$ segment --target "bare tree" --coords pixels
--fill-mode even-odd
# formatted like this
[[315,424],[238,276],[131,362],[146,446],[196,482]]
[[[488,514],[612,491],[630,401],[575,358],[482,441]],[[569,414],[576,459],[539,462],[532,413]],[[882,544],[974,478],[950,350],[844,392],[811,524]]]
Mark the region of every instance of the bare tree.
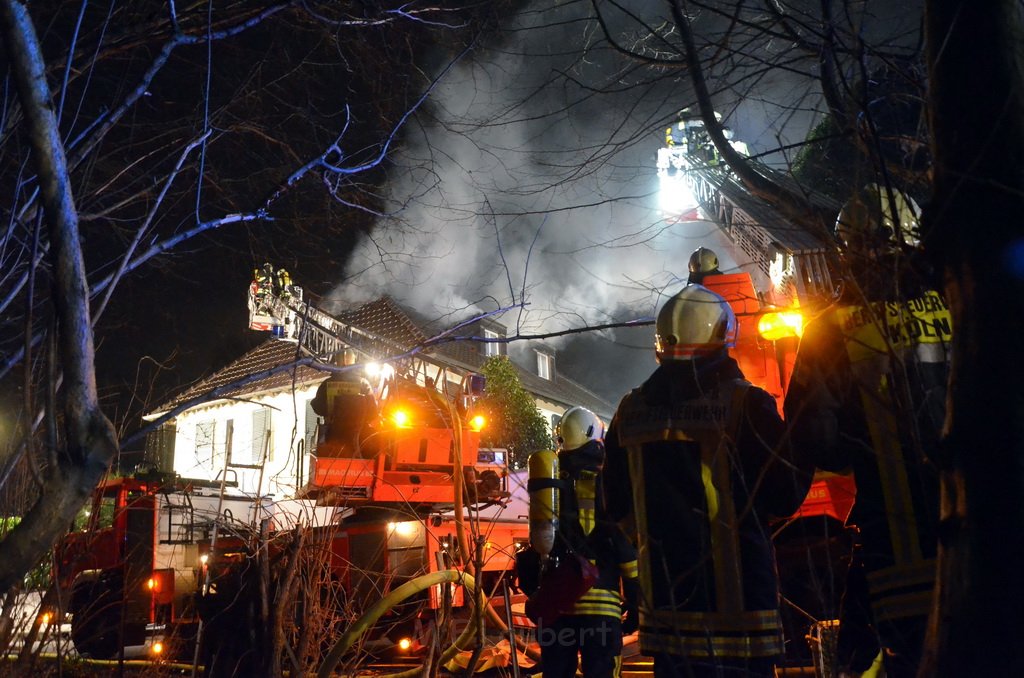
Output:
[[[0,570],[0,590],[17,583],[69,526],[91,490],[118,456],[117,433],[103,410],[96,375],[97,353],[123,351],[126,311],[143,288],[128,282],[142,269],[153,271],[157,260],[173,271],[175,251],[220,245],[220,255],[251,245],[250,262],[271,248],[275,229],[303,239],[314,251],[332,238],[349,239],[368,226],[378,207],[370,183],[381,180],[383,163],[405,123],[430,90],[432,81],[412,69],[385,82],[371,78],[383,62],[410,63],[434,31],[460,37],[474,13],[457,7],[300,2],[170,3],[35,3],[3,2],[3,37],[9,86],[3,105],[0,184],[8,194],[0,243],[0,310],[4,317],[0,348],[0,377],[10,384],[20,374],[20,420],[0,460],[0,490],[23,519],[4,536]],[[439,56],[457,59],[458,37]],[[142,346],[127,359],[132,362],[150,350]],[[233,227],[239,236],[217,235]],[[29,488],[18,498],[15,488]]]

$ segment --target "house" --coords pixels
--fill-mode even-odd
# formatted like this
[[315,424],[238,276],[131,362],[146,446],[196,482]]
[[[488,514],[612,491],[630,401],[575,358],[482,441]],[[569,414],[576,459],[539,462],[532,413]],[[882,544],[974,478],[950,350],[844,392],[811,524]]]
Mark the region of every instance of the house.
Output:
[[[308,480],[310,453],[315,445],[317,420],[309,402],[329,373],[311,367],[311,355],[300,343],[270,338],[235,361],[181,393],[146,415],[150,421],[178,409],[174,416],[148,437],[146,459],[165,470],[171,470],[183,477],[235,481],[245,493],[272,495],[276,499],[293,497]],[[487,317],[459,327],[456,334],[485,340],[463,340],[435,343],[414,351],[439,335],[387,296],[333,317],[349,332],[347,341],[356,348],[362,362],[390,359],[421,382],[447,383],[449,392],[457,392],[465,375],[478,372],[489,357],[506,353],[505,326]],[[608,421],[615,406],[556,371],[554,350],[538,343],[528,349],[532,370],[516,365],[523,386],[533,397],[552,430],[565,410],[574,405],[584,405]]]

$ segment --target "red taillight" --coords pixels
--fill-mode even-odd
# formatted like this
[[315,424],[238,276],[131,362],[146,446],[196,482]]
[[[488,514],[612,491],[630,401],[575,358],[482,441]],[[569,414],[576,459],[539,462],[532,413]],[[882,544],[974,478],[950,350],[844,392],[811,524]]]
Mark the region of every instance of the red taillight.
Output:
[[164,570],[156,570],[151,575],[143,584],[144,589],[153,596],[154,600],[157,604],[164,604],[169,603],[173,600],[174,586],[174,572],[171,568]]

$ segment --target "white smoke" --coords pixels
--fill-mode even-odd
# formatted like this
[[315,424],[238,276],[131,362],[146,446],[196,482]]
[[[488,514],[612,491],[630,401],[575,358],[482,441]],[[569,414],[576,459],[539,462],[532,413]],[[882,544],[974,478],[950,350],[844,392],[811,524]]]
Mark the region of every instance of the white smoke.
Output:
[[[664,128],[687,102],[685,81],[663,75],[660,81],[643,83],[648,74],[615,69],[634,68],[617,56],[591,48],[593,25],[577,21],[586,2],[520,14],[509,43],[480,49],[458,64],[440,83],[414,125],[409,126],[386,187],[390,214],[353,252],[344,283],[332,295],[346,305],[388,295],[428,316],[456,321],[502,308],[512,308],[498,318],[512,333],[532,334],[654,316],[660,301],[686,284],[688,255],[702,244],[718,251],[724,271],[748,262],[733,261],[724,236],[712,222],[668,223],[660,214],[655,156],[664,139]],[[642,371],[653,365],[653,349],[643,348]],[[651,347],[653,330],[648,329],[636,344]]]

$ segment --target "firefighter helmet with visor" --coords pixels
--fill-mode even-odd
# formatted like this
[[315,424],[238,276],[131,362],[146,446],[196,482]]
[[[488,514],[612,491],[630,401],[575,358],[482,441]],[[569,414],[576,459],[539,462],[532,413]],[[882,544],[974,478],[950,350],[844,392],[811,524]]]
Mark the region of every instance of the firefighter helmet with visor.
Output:
[[345,367],[355,365],[357,361],[357,355],[354,349],[347,347],[335,353],[333,357],[333,364],[338,367]]
[[866,252],[897,248],[898,243],[917,248],[920,243],[920,208],[911,197],[899,191],[887,189],[877,184],[868,184],[844,205],[836,221],[835,234],[838,240],[849,249]]
[[656,356],[659,362],[668,361],[686,361],[714,355],[734,345],[737,331],[735,314],[727,301],[716,293],[698,284],[691,284],[669,299],[660,310],[656,322]]
[[717,255],[713,250],[703,247],[698,247],[691,255],[689,260],[688,269],[690,274],[706,274],[717,273],[719,268],[719,260]]
[[564,413],[556,428],[556,441],[561,451],[570,451],[578,449],[591,440],[604,440],[605,427],[602,421],[590,410],[579,406],[571,408]]

